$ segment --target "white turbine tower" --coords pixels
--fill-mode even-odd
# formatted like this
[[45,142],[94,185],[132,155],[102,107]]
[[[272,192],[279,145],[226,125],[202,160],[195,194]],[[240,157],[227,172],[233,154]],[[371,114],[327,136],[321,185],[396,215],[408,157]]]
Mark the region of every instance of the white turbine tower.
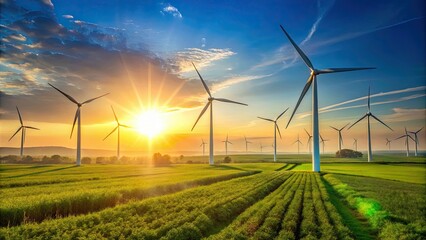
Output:
[[246,153],[248,153],[248,144],[251,144],[253,142],[248,141],[245,135],[244,137],[245,141]]
[[338,150],[340,153],[341,149],[341,148],[343,144],[343,138],[341,132],[348,124],[349,126],[349,123],[347,124],[343,127],[339,129],[332,126],[329,126],[338,132]]
[[311,145],[312,135],[310,135],[308,131],[304,128],[305,131],[308,136],[307,144],[309,151],[310,155],[311,153]]
[[76,104],[77,106],[76,114],[75,115],[71,133],[70,138],[72,137],[73,130],[76,122],[78,119],[77,128],[77,150],[76,161],[76,165],[79,166],[81,165],[81,125],[80,108],[84,105],[104,96],[108,95],[109,93],[104,94],[100,96],[87,100],[81,103],[76,101],[74,98],[62,91],[52,85],[53,84],[48,83],[49,85],[58,91],[62,94],[72,102]]
[[298,156],[300,153],[300,144],[302,144],[303,145],[299,138],[299,134],[298,133],[298,138],[297,139],[293,144],[297,143],[298,145],[297,144],[298,148]]
[[277,122],[282,115],[288,110],[288,108],[282,112],[275,120],[270,119],[261,117],[257,117],[260,119],[268,121],[274,123],[274,141],[273,145],[274,151],[274,162],[276,162],[276,145],[277,147],[276,140],[276,135],[277,129],[281,140],[282,138]]
[[228,139],[228,134],[225,141],[221,141],[225,143],[225,147],[226,155],[224,156],[228,156],[228,143],[232,144]]
[[318,107],[317,82],[317,75],[322,74],[362,70],[371,69],[375,68],[331,68],[319,70],[320,69],[315,69],[313,65],[309,59],[301,49],[297,45],[290,36],[280,24],[282,30],[296,50],[307,66],[311,72],[306,84],[301,94],[294,110],[286,127],[287,128],[291,121],[297,109],[300,104],[306,93],[309,89],[312,84],[312,123],[313,141],[313,145],[312,164],[314,173],[320,171],[319,130]]
[[408,133],[407,129],[405,127],[405,134],[393,140],[397,140],[405,137],[406,139],[405,138],[406,153],[407,158],[409,155],[409,138],[410,138],[415,142],[416,142],[415,139],[412,138]]
[[200,146],[201,147],[202,145],[203,151],[203,156],[205,156],[205,146],[207,143],[206,144],[202,138],[202,142]]
[[392,140],[389,140],[387,137],[386,140],[386,144],[389,148],[390,151],[391,149],[391,144]]
[[129,128],[131,128],[128,126],[120,123],[112,106],[111,106],[117,126],[102,140],[104,141],[106,139],[113,133],[117,130],[118,135],[117,138],[117,162],[120,158],[120,127]]
[[423,128],[422,126],[422,128],[414,132],[410,131],[411,134],[414,134],[415,144],[415,156],[418,156],[418,150],[419,140],[417,135]]
[[370,124],[370,117],[372,117],[382,124],[388,128],[393,131],[393,129],[391,128],[371,113],[370,102],[370,88],[369,86],[368,97],[367,108],[367,113],[362,117],[354,123],[348,128],[348,130],[365,118],[367,118],[367,132],[368,150],[368,162],[371,162],[372,160],[372,152],[371,143]]
[[209,160],[209,164],[212,165],[214,164],[213,143],[214,142],[213,137],[213,102],[214,100],[218,101],[223,102],[238,104],[248,106],[247,104],[242,103],[222,98],[215,98],[211,95],[210,91],[202,77],[195,66],[194,63],[192,63],[205,89],[209,96],[208,101],[208,102],[202,110],[194,125],[191,130],[192,131],[195,127],[197,123],[202,116],[209,107],[210,107],[210,131],[209,152],[210,155]]
[[358,140],[354,138],[353,146],[355,147],[355,151],[357,151],[357,142]]
[[326,139],[324,139],[320,134],[320,140],[322,144],[323,150],[323,155],[325,152],[324,148],[325,150],[325,142],[330,140]]
[[19,119],[21,125],[18,129],[12,136],[8,141],[10,141],[20,130],[21,132],[21,139],[20,152],[20,156],[22,160],[23,155],[23,151],[26,134],[26,129],[31,129],[40,130],[40,129],[33,127],[24,125],[23,122],[20,112],[17,106],[16,107],[18,113]]

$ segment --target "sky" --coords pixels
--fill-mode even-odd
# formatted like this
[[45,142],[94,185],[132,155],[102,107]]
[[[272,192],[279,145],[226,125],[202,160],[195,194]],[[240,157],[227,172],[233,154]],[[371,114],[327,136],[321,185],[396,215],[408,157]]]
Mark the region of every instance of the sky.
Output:
[[[426,41],[425,37],[426,21],[425,2],[421,0],[336,1],[332,0],[276,1],[130,1],[85,1],[45,0],[17,1],[1,0],[0,117],[0,147],[19,147],[20,137],[9,139],[20,126],[16,106],[20,109],[25,124],[42,130],[27,130],[25,146],[61,146],[76,148],[76,138],[70,134],[76,106],[47,84],[52,84],[81,102],[105,94],[109,94],[82,107],[82,148],[116,149],[116,134],[103,138],[115,128],[113,107],[121,123],[153,129],[156,123],[143,122],[139,116],[145,112],[154,110],[158,112],[163,125],[161,134],[150,137],[135,129],[122,129],[122,151],[132,151],[149,149],[162,152],[201,151],[201,138],[208,142],[209,126],[208,112],[202,117],[193,131],[190,130],[209,97],[190,62],[195,64],[215,97],[226,98],[248,104],[247,106],[216,102],[213,107],[215,146],[217,153],[224,150],[223,141],[228,133],[231,142],[230,151],[245,151],[244,135],[250,140],[250,152],[260,151],[260,145],[271,146],[273,139],[273,125],[256,117],[275,118],[288,107],[289,109],[278,122],[282,135],[277,144],[279,152],[297,152],[297,145],[293,144],[299,134],[306,152],[307,131],[311,133],[311,90],[305,97],[287,129],[286,125],[309,75],[309,70],[280,29],[281,24],[317,68],[350,67],[376,67],[372,70],[320,75],[318,79],[318,97],[320,112],[320,133],[327,140],[325,151],[332,152],[337,151],[337,132],[329,126],[339,128],[357,120],[365,114],[369,85],[371,89],[372,113],[391,127],[393,132],[373,119],[372,130],[373,150],[387,149],[386,138],[394,139],[404,134],[404,127],[414,132],[426,124]],[[359,150],[366,150],[366,121],[362,121],[349,130],[343,130],[344,148],[352,148],[353,139],[357,137]],[[426,149],[425,129],[419,133],[420,149]],[[392,150],[405,149],[403,139],[392,142]]]

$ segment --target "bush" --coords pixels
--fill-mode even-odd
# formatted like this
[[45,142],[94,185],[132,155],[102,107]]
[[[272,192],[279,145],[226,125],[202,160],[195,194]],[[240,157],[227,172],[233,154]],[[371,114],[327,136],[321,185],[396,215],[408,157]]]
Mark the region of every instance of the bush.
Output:
[[33,157],[32,156],[26,155],[27,156],[23,156],[22,161],[22,163],[32,163],[33,161]]
[[164,165],[169,165],[171,164],[170,157],[170,156],[166,154],[167,155],[162,155],[159,153],[155,153],[153,156],[153,163],[155,166]]
[[232,160],[230,156],[226,156],[223,161],[225,162],[223,163],[230,163]]
[[84,164],[91,164],[91,160],[92,161],[90,157],[84,157],[81,159],[81,163]]
[[343,149],[341,150],[336,152],[336,157],[343,158],[358,158],[363,156],[364,155],[360,152],[349,149]]
[[0,157],[0,163],[16,163],[20,160],[19,156],[15,155],[8,155],[6,156]]

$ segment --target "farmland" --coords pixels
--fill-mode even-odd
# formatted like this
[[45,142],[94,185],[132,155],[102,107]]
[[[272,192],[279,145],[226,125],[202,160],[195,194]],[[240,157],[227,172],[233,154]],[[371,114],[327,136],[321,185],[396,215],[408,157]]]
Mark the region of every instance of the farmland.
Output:
[[[247,163],[243,162],[210,166],[203,164],[175,164],[163,167],[156,167],[141,165],[85,165],[78,167],[67,165],[0,165],[1,192],[0,207],[1,222],[0,239],[216,239],[409,239],[423,239],[426,235],[425,166],[423,157],[409,163],[401,163],[396,158],[385,164],[353,162],[324,161],[321,174],[309,172],[310,166],[306,160],[289,159],[288,163],[253,163],[256,156],[249,156]],[[242,159],[242,155],[233,159]]]

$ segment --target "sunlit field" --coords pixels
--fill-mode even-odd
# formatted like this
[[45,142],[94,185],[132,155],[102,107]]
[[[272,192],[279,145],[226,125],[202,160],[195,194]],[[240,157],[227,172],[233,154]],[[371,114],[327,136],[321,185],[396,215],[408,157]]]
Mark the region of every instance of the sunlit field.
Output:
[[[366,163],[364,159],[353,160],[324,157],[321,173],[312,173],[307,155],[278,156],[279,162],[273,163],[269,155],[235,155],[232,163],[222,163],[211,166],[204,164],[175,164],[159,167],[143,165],[83,165],[79,167],[72,165],[0,165],[1,185],[0,213],[1,217],[0,239],[118,239],[122,238],[151,239],[326,239],[424,239],[426,232],[426,202],[424,197],[426,193],[426,166],[424,157],[412,158],[393,156],[386,162],[387,156],[376,156],[378,163]],[[204,156],[185,157],[182,161],[203,162]]]

